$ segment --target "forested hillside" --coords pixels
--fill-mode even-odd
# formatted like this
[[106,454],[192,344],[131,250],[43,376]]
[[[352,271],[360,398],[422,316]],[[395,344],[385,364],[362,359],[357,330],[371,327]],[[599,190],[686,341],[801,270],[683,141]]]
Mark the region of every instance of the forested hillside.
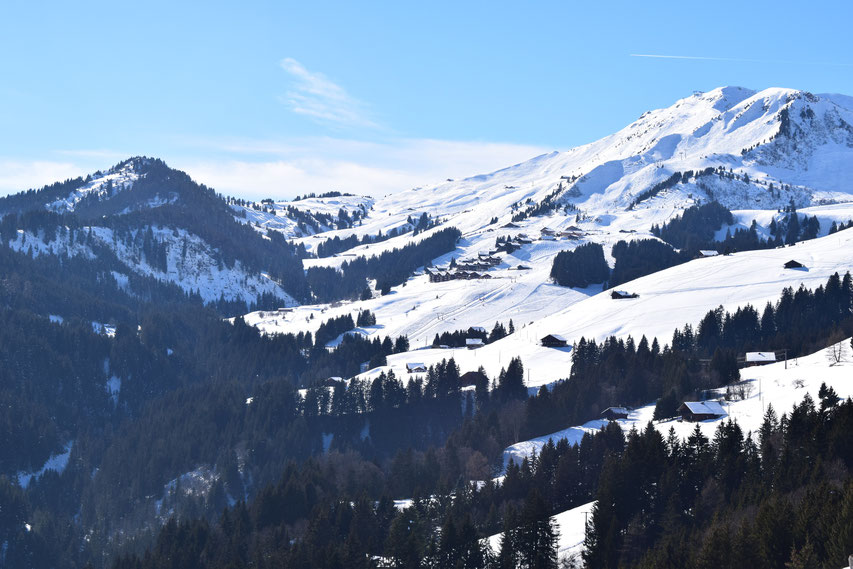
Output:
[[[509,466],[500,484],[470,485],[467,480],[488,480],[492,465],[508,442],[552,431],[596,416],[599,409],[615,401],[646,401],[674,389],[683,397],[695,397],[705,390],[738,382],[737,368],[728,355],[748,350],[762,338],[784,337],[792,357],[821,347],[837,332],[853,334],[850,306],[853,295],[849,276],[835,276],[817,290],[788,291],[760,317],[755,309],[728,314],[713,310],[700,322],[675,331],[671,344],[611,340],[600,346],[588,341],[575,346],[573,373],[566,381],[529,399],[523,387],[523,363],[514,359],[491,388],[479,384],[461,409],[457,367],[452,360],[405,386],[396,377],[381,375],[372,385],[333,389],[323,432],[335,433],[330,452],[307,462],[293,463],[278,482],[261,491],[250,504],[238,504],[220,516],[187,523],[169,522],[149,555],[116,561],[115,567],[156,567],[167,559],[183,559],[192,566],[224,567],[231,563],[282,563],[307,566],[375,566],[375,555],[401,566],[452,566],[461,557],[476,567],[514,565],[525,555],[538,559],[553,558],[540,544],[553,542],[553,528],[542,522],[551,514],[595,499],[616,505],[615,509],[597,508],[591,521],[586,554],[591,566],[681,566],[688,562],[708,563],[709,555],[723,555],[733,568],[748,558],[759,566],[772,567],[804,556],[825,567],[839,559],[850,512],[829,509],[807,510],[797,496],[838,492],[841,500],[849,499],[849,425],[853,404],[838,401],[829,389],[818,404],[806,398],[795,410],[770,411],[757,446],[734,424],[723,422],[711,442],[700,433],[685,441],[663,437],[653,428],[625,435],[613,422],[597,436],[586,435],[579,445],[549,443],[535,460]],[[791,528],[773,514],[779,508],[802,513],[811,523]],[[725,535],[759,545],[720,553],[715,540]],[[499,551],[489,552],[479,538],[504,530],[506,546]],[[736,512],[750,522],[731,526],[719,525],[723,512]],[[393,499],[415,497],[410,508],[394,509]],[[826,515],[840,526],[810,525]],[[699,357],[714,354],[709,369],[701,365]],[[370,425],[369,438],[357,434],[366,420]],[[817,538],[835,545],[814,549]],[[629,478],[641,481],[638,486],[623,483]]]

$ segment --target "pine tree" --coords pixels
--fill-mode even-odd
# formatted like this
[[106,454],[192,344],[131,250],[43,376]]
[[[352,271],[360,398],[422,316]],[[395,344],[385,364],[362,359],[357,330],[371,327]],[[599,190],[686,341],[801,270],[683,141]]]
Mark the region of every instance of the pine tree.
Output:
[[518,557],[518,567],[528,569],[557,569],[557,554],[556,549],[557,535],[551,521],[547,507],[537,488],[533,488],[525,501],[521,514],[517,545]]
[[500,542],[500,548],[498,558],[498,565],[500,569],[516,569],[519,565],[519,553],[518,517],[514,506],[508,506],[504,516],[503,531]]
[[527,399],[527,388],[524,382],[524,369],[520,358],[514,357],[506,369],[502,369],[499,375],[497,389],[498,395],[506,401],[514,399]]
[[423,540],[424,536],[428,535],[417,511],[413,506],[399,512],[391,524],[385,546],[386,555],[393,561],[394,567],[403,568],[417,568],[423,566],[425,544]]

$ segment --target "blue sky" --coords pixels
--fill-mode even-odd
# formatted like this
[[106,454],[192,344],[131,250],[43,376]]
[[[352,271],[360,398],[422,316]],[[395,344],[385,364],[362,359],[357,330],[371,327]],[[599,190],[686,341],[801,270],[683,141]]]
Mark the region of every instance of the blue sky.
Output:
[[0,194],[107,167],[129,155],[155,155],[225,193],[249,197],[288,197],[310,191],[338,190],[377,194],[500,168],[549,150],[564,150],[619,130],[648,109],[668,106],[694,91],[735,84],[756,89],[775,86],[853,94],[853,4],[847,0],[813,4],[715,1],[703,4],[662,2],[445,2],[254,2],[38,3],[4,0],[0,14]]

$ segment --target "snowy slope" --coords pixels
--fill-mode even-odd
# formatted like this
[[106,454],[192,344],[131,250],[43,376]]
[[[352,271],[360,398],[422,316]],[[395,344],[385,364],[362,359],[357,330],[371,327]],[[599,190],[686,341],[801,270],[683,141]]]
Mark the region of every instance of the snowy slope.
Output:
[[[535,387],[567,377],[571,366],[570,348],[543,348],[538,341],[547,334],[561,334],[571,344],[583,337],[601,340],[610,336],[657,337],[662,344],[670,341],[673,330],[687,323],[695,325],[710,310],[720,305],[730,311],[749,303],[760,309],[769,301],[775,302],[785,287],[818,287],[836,272],[842,273],[853,268],[853,229],[783,248],[748,252],[694,260],[619,286],[640,295],[638,299],[612,300],[609,291],[570,289],[544,283],[550,263],[532,263],[538,267],[531,271],[497,269],[496,278],[485,281],[454,281],[428,284],[426,277],[416,277],[386,296],[337,306],[301,306],[288,313],[271,312],[247,314],[246,321],[268,332],[314,330],[326,319],[368,308],[377,314],[377,325],[370,333],[382,336],[408,334],[413,351],[388,357],[388,363],[398,376],[406,377],[405,363],[415,361],[430,365],[453,356],[463,372],[483,367],[492,378],[515,356],[520,356],[528,373],[528,386]],[[506,323],[513,318],[517,333],[479,349],[426,349],[437,332],[481,325],[490,328],[496,320]],[[783,269],[784,262],[794,259],[804,263],[808,270]],[[381,369],[366,372],[365,377],[373,378]],[[558,245],[546,241],[541,247]]]
[[[295,201],[270,201],[259,203],[251,202],[247,204],[231,203],[237,221],[250,224],[258,230],[263,232],[270,230],[281,232],[288,238],[297,238],[322,233],[324,239],[333,237],[336,229],[341,222],[339,214],[342,210],[350,217],[367,213],[374,203],[374,198],[362,196],[341,195],[343,196],[307,198]],[[334,222],[329,224],[329,217]],[[308,246],[313,242],[307,241]]]
[[[456,226],[464,234],[455,252],[434,260],[436,267],[495,248],[496,237],[526,235],[534,242],[509,255],[503,253],[501,265],[488,273],[492,279],[428,283],[426,276],[416,276],[387,296],[353,304],[307,306],[289,315],[251,314],[246,319],[268,333],[313,330],[325,319],[368,308],[377,314],[380,335],[408,335],[413,346],[426,347],[437,333],[484,325],[488,330],[497,322],[512,319],[517,328],[556,314],[575,319],[564,311],[599,291],[565,289],[548,283],[552,259],[558,252],[590,241],[603,244],[606,255],[617,241],[650,237],[650,226],[668,221],[691,205],[714,198],[735,209],[735,225],[720,230],[719,237],[757,221],[762,236],[780,207],[794,200],[802,214],[818,216],[824,236],[832,222],[853,219],[853,132],[850,98],[836,95],[817,96],[801,91],[773,88],[758,92],[736,87],[726,87],[684,98],[668,108],[648,112],[622,130],[593,143],[564,152],[546,154],[492,173],[393,194],[376,200],[358,226],[297,239],[310,250],[329,236],[374,235],[405,223],[407,217],[427,213],[443,227]],[[714,294],[695,303],[697,285],[686,281],[676,308],[687,310],[692,302],[696,309],[685,313],[669,310],[674,319],[656,319],[662,325],[651,333],[670,337],[673,325],[680,325],[717,304],[732,304],[738,295]],[[427,231],[414,238],[409,234],[378,243],[358,247],[336,257],[305,260],[305,266],[338,266],[353,255],[374,255],[429,236]],[[679,183],[635,204],[642,193],[677,172],[700,171],[723,168],[726,175],[713,173]],[[721,258],[708,265],[688,264],[677,275],[708,268],[737,285],[756,285]],[[798,286],[799,276],[785,273],[767,279],[764,292],[742,300],[762,303],[788,285]],[[543,368],[563,367],[568,356],[505,344],[495,361],[517,349],[544,362]],[[579,239],[548,241],[539,239],[542,228],[559,231],[577,227]],[[603,325],[586,335],[637,333],[628,321],[619,326]],[[568,327],[552,318],[543,328],[576,337],[581,326]],[[545,214],[512,221],[518,213],[544,203]],[[714,277],[700,270],[694,281],[707,280],[706,287],[717,287]],[[787,255],[768,253],[768,267]],[[525,329],[528,345],[542,331]],[[824,279],[825,271],[815,267],[808,275]],[[648,294],[633,304],[648,310]],[[597,315],[597,309],[579,311],[583,326],[586,312]],[[734,263],[752,263],[736,255]],[[549,372],[547,381],[563,375]],[[678,291],[666,290],[668,300]],[[531,270],[514,270],[523,264]]]
[[154,240],[166,248],[166,263],[165,270],[146,258],[141,248],[141,241],[133,239],[127,241],[119,239],[111,229],[103,227],[85,227],[80,230],[84,235],[91,231],[92,244],[73,239],[67,230],[50,239],[41,233],[37,235],[20,229],[7,244],[10,248],[36,256],[47,254],[68,257],[80,255],[88,259],[93,259],[97,256],[91,245],[97,245],[109,248],[123,265],[125,272],[111,271],[119,287],[127,288],[127,273],[131,272],[175,284],[188,293],[197,292],[206,303],[222,298],[229,300],[240,300],[249,304],[254,303],[260,294],[272,294],[280,299],[283,307],[298,304],[277,282],[264,273],[257,274],[244,268],[238,259],[230,268],[217,261],[216,251],[201,238],[182,229],[151,228]]
[[[391,294],[366,301],[344,302],[336,306],[324,305],[307,305],[285,315],[267,312],[247,315],[246,321],[269,333],[284,332],[313,331],[326,319],[367,309],[377,314],[382,335],[407,335],[413,346],[423,347],[431,343],[436,333],[483,326],[490,330],[496,321],[507,323],[511,318],[517,327],[555,313],[600,291],[600,286],[585,290],[565,288],[549,283],[549,274],[553,258],[561,250],[572,249],[585,242],[603,243],[606,255],[613,244],[622,239],[652,238],[648,232],[624,233],[617,229],[588,227],[579,241],[560,240],[550,241],[537,239],[510,255],[501,253],[502,263],[489,273],[491,279],[429,283],[426,276],[415,276],[403,286],[395,287]],[[538,234],[541,227],[557,227],[559,216],[539,218],[518,229],[498,229],[470,234],[461,241],[455,252],[434,260],[436,266],[446,265],[452,256],[458,259],[475,257],[478,252],[493,249],[496,235]],[[824,235],[832,222],[853,219],[853,203],[806,208],[800,213],[819,218]],[[731,229],[748,228],[754,218],[760,223],[759,232],[767,235],[767,227],[776,215],[775,210],[754,210],[734,211],[735,223]],[[412,240],[409,235],[372,246],[356,248],[353,252],[375,251],[400,245],[400,241]],[[343,256],[324,259],[307,259],[305,266],[337,266],[349,258]],[[528,266],[531,270],[516,270],[519,265]],[[720,231],[720,237],[725,237],[725,228]]]
[[[686,439],[697,425],[705,436],[711,439],[720,423],[730,419],[737,422],[745,434],[751,432],[756,436],[768,406],[772,405],[778,416],[790,412],[794,405],[799,404],[808,393],[815,402],[819,402],[818,392],[822,383],[833,388],[842,399],[853,397],[853,356],[849,337],[835,345],[845,353],[842,363],[833,363],[828,359],[826,349],[807,356],[764,366],[741,369],[742,383],[746,385],[747,398],[724,403],[725,417],[693,423],[673,419],[657,421],[652,421],[655,406],[654,402],[632,411],[627,419],[615,421],[627,432],[632,428],[642,430],[650,422],[666,437],[672,428],[680,439]],[[540,452],[549,439],[555,442],[564,438],[571,444],[579,443],[584,433],[597,431],[607,424],[606,420],[592,420],[583,425],[568,428],[561,431],[512,445],[504,451],[505,465],[511,460],[518,462]],[[726,389],[722,388],[716,391],[718,398],[723,398]]]
[[[557,514],[551,517],[551,521],[558,534],[557,549],[558,561],[573,560],[577,563],[581,562],[580,556],[583,550],[583,543],[585,536],[585,524],[588,516],[591,512],[595,502],[588,503]],[[496,553],[500,551],[502,532],[486,538],[492,551]]]
[[138,167],[141,161],[129,160],[103,173],[99,172],[89,177],[89,181],[80,188],[63,197],[46,204],[46,209],[59,213],[72,212],[80,201],[86,198],[95,197],[102,198],[111,196],[130,188],[139,178]]
[[563,152],[553,152],[489,174],[396,193],[377,200],[363,225],[351,233],[372,233],[412,213],[424,211],[467,233],[484,229],[494,216],[502,224],[511,220],[513,206],[539,203],[555,191],[558,204],[573,203],[585,217],[606,226],[611,219],[627,225],[624,212],[642,192],[676,173],[719,167],[749,177],[749,182],[710,175],[679,185],[638,206],[640,210],[654,209],[642,214],[643,229],[668,217],[687,203],[714,197],[733,210],[756,206],[776,209],[793,199],[799,206],[814,205],[830,200],[850,201],[853,166],[853,113],[848,96],[819,96],[791,89],[772,88],[757,92],[737,87],[724,87],[682,99],[669,108],[650,111],[620,131],[595,142]]
[[[652,421],[655,405],[651,404],[632,411],[627,419],[615,421],[626,433],[632,429],[643,430],[650,422],[665,438],[673,429],[679,438],[686,439],[697,426],[708,439],[713,439],[715,431],[723,421],[731,420],[737,422],[743,431],[757,437],[766,410],[772,405],[778,416],[789,411],[809,394],[815,402],[819,402],[818,392],[822,383],[833,388],[842,399],[853,397],[853,357],[849,338],[835,345],[845,353],[842,363],[831,363],[825,349],[805,357],[760,367],[741,369],[742,382],[747,386],[748,397],[742,400],[728,402],[723,405],[728,415],[721,418],[694,423],[670,420]],[[585,520],[584,512],[590,512],[595,501],[556,515],[551,518],[559,533],[558,554],[560,559],[573,558],[579,560],[583,547]],[[600,430],[608,423],[603,420],[593,420],[584,424],[530,440],[516,443],[504,450],[504,465],[513,460],[517,462],[539,454],[549,440],[567,439],[570,444],[579,444],[584,434]],[[494,552],[499,550],[501,534],[496,534],[487,539]],[[721,399],[726,392],[724,388],[716,391]]]

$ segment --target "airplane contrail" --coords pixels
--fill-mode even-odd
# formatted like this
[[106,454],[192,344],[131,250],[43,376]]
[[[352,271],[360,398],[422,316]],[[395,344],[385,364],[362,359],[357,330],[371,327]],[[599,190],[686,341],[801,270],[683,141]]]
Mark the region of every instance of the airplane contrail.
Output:
[[774,60],[751,59],[747,58],[730,58],[722,57],[700,56],[661,54],[635,54],[631,53],[630,57],[650,58],[659,59],[695,60],[714,61],[720,61],[750,63],[767,63],[797,65],[814,65],[837,66],[844,66],[846,67],[853,66],[853,63],[833,62],[814,62],[796,61]]

